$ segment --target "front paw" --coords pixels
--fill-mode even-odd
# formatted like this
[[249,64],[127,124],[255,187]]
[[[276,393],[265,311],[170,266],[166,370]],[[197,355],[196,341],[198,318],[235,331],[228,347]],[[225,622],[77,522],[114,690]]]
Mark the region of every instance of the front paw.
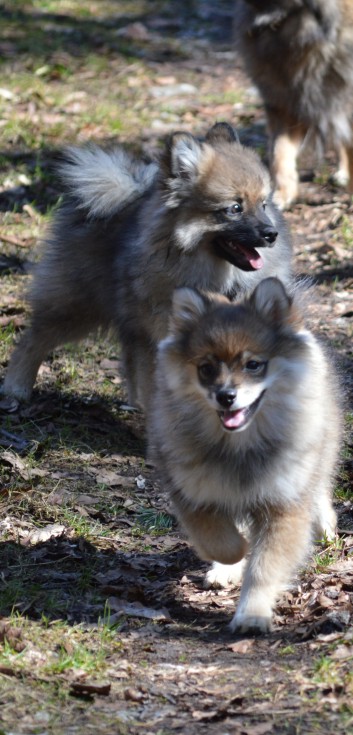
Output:
[[274,192],[273,197],[273,201],[276,206],[282,211],[288,209],[297,198],[298,196],[298,184],[295,176],[294,180],[287,180],[280,185],[277,186]]
[[242,634],[248,633],[257,635],[269,633],[272,629],[272,613],[260,614],[249,614],[236,612],[230,624],[230,628],[233,633]]
[[245,561],[244,559],[234,565],[222,564],[218,562],[214,562],[206,575],[204,582],[204,586],[206,589],[213,588],[224,588],[233,585],[237,585],[241,583]]

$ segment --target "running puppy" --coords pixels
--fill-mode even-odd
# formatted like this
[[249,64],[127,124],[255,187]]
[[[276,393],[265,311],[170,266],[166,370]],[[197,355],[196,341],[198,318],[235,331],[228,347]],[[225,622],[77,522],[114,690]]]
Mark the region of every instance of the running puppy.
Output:
[[67,187],[66,199],[55,217],[43,257],[35,272],[31,293],[32,319],[10,362],[2,391],[19,399],[29,400],[39,366],[52,349],[63,343],[80,339],[99,327],[114,327],[121,342],[130,402],[145,408],[151,392],[156,345],[166,334],[173,290],[179,286],[197,287],[230,295],[249,292],[265,276],[277,275],[287,282],[292,278],[292,253],[290,240],[281,215],[272,203],[269,176],[255,152],[240,145],[232,128],[224,122],[211,127],[203,143],[189,133],[176,133],[169,139],[159,164],[137,161],[120,147],[107,152],[95,147],[69,150],[67,162],[60,168]]
[[235,13],[235,32],[247,71],[261,93],[265,105],[271,142],[272,169],[275,182],[275,201],[282,208],[288,207],[298,195],[298,175],[296,167],[296,159],[303,141],[311,136],[324,145],[333,144],[339,154],[339,168],[335,176],[337,183],[347,185],[353,193],[353,1],[347,0],[238,0]]
[[206,579],[208,586],[239,582],[243,570],[244,575],[239,604],[231,624],[231,630],[266,632],[271,628],[273,607],[280,591],[305,560],[313,540],[323,536],[334,537],[336,520],[331,498],[332,480],[338,458],[340,431],[340,416],[334,375],[318,342],[304,327],[296,304],[278,279],[268,278],[261,282],[249,298],[234,305],[220,295],[204,295],[188,288],[175,291],[169,334],[159,345],[156,373],[156,389],[151,414],[148,418],[150,443],[157,466],[174,503],[176,514],[200,557],[215,562]]

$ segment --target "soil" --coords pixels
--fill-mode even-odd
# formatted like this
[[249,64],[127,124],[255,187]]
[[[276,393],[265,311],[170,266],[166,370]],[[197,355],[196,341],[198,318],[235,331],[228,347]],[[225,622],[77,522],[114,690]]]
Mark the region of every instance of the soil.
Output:
[[[0,733],[23,735],[38,733],[223,734],[249,735],[353,732],[353,629],[353,560],[352,423],[353,211],[350,196],[330,183],[335,154],[328,150],[320,160],[307,150],[300,160],[300,199],[285,215],[294,239],[297,273],[312,278],[312,299],[308,308],[308,325],[326,342],[338,367],[345,398],[346,428],[335,498],[339,519],[338,539],[333,545],[321,544],[277,606],[274,632],[262,637],[235,637],[228,629],[240,589],[204,590],[203,579],[207,565],[199,560],[177,526],[155,470],[146,460],[143,416],[128,408],[120,371],[119,346],[104,335],[56,350],[42,366],[33,399],[28,406],[7,398],[0,399],[0,653]],[[267,135],[262,102],[244,72],[232,42],[233,2],[181,2],[178,18],[169,3],[153,3],[127,18],[127,3],[116,3],[117,20],[96,18],[93,26],[73,14],[47,13],[44,20],[60,34],[64,26],[72,30],[59,53],[77,55],[83,43],[110,61],[98,81],[108,96],[120,72],[120,84],[135,113],[118,135],[107,134],[105,123],[82,124],[82,109],[72,113],[53,102],[43,113],[40,100],[28,111],[29,100],[20,92],[10,103],[18,114],[39,114],[42,135],[49,113],[63,119],[80,140],[118,141],[153,156],[170,130],[181,129],[203,134],[216,120],[228,120],[237,128],[241,141],[258,149],[266,161]],[[15,135],[2,152],[6,177],[13,176],[12,187],[4,181],[0,190],[0,238],[3,244],[0,264],[2,348],[1,363],[4,374],[12,343],[26,322],[28,310],[23,297],[31,262],[37,258],[37,240],[45,229],[48,211],[60,196],[60,184],[50,172],[50,164],[66,141],[66,130],[47,145],[39,145],[39,122],[31,146]],[[88,89],[93,82],[83,61],[76,71],[74,90]],[[17,40],[10,36],[1,41],[17,75]],[[52,94],[60,73],[57,58],[48,79],[48,94]],[[117,27],[125,44],[124,53],[116,51]],[[13,22],[13,9],[5,3],[4,16]],[[194,86],[184,98],[183,84]],[[34,173],[39,164],[45,176]]]

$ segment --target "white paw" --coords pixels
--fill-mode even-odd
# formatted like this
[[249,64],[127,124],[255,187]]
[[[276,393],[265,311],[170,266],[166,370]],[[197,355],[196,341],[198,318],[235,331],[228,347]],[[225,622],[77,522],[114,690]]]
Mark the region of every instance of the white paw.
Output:
[[249,633],[262,634],[270,632],[272,629],[272,617],[271,613],[254,615],[255,614],[249,615],[245,613],[240,613],[236,612],[230,624],[230,628],[233,633]]
[[335,512],[330,502],[322,503],[320,518],[318,518],[316,531],[315,538],[317,540],[323,539],[328,542],[334,542],[337,536],[337,517]]
[[296,199],[298,195],[298,188],[296,184],[292,186],[283,187],[276,189],[273,195],[273,201],[276,206],[282,211],[289,208]]
[[339,169],[332,175],[331,180],[333,184],[339,187],[345,188],[348,184],[349,180],[349,176],[348,172],[344,169]]
[[244,559],[234,565],[227,565],[217,562],[213,562],[211,569],[207,573],[204,581],[204,585],[206,589],[213,587],[214,588],[220,587],[223,588],[232,585],[237,585],[241,582],[245,561]]

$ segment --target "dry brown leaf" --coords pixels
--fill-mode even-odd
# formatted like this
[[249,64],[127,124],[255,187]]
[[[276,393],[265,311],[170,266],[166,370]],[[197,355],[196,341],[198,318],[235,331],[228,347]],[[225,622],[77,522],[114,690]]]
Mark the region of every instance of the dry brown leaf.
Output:
[[94,505],[100,502],[100,498],[86,494],[79,494],[75,499],[76,502],[80,505]]
[[70,688],[70,694],[82,696],[92,696],[93,694],[97,694],[101,696],[105,696],[109,695],[111,688],[111,683],[78,682],[74,682]]
[[337,647],[330,655],[331,658],[335,660],[353,659],[353,646],[351,645],[346,645],[342,644]]
[[136,689],[129,687],[124,690],[124,699],[128,701],[133,701],[137,702],[141,701],[144,697],[145,695],[140,691]]
[[[166,608],[156,609],[145,607],[142,603],[136,602],[131,603],[123,599],[115,597],[111,597],[106,601],[111,610],[116,611],[116,617],[123,615],[138,617],[169,622],[172,620],[171,616]],[[110,616],[110,623],[111,621],[114,616]]]
[[20,475],[23,479],[28,480],[35,477],[42,477],[46,476],[50,473],[46,470],[33,468],[26,465],[25,461],[11,451],[4,451],[0,453],[0,459],[15,469]]
[[96,482],[100,484],[104,484],[113,487],[132,487],[134,484],[134,479],[130,477],[123,476],[111,470],[107,470],[103,469],[97,470],[94,468],[90,468],[90,471],[94,474],[96,474]]
[[320,594],[318,598],[318,604],[323,608],[328,608],[332,607],[335,603],[335,600],[332,599],[328,597],[324,594]]
[[15,652],[20,653],[26,647],[22,640],[22,632],[18,629],[12,626],[8,623],[0,622],[0,643],[4,643],[6,641],[11,647]]
[[2,665],[0,665],[0,674],[6,676],[13,677],[17,677],[18,674],[17,674],[16,670],[8,666]]
[[214,720],[219,718],[219,714],[218,710],[212,710],[206,711],[195,710],[191,712],[193,719],[197,721],[201,721]]
[[254,644],[254,639],[244,639],[237,641],[227,646],[228,649],[235,653],[243,654],[247,652]]

